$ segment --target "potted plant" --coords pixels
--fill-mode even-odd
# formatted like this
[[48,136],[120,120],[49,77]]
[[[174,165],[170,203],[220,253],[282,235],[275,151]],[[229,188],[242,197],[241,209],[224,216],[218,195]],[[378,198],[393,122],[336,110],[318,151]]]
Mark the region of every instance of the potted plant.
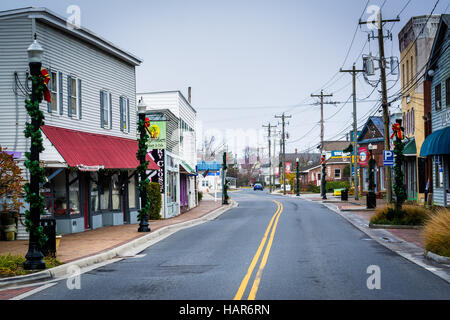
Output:
[[20,209],[24,205],[20,200],[22,196],[22,185],[23,179],[21,175],[21,170],[17,165],[12,155],[6,152],[5,149],[0,146],[0,188],[1,210],[0,215],[3,232],[5,240],[15,240],[16,227]]

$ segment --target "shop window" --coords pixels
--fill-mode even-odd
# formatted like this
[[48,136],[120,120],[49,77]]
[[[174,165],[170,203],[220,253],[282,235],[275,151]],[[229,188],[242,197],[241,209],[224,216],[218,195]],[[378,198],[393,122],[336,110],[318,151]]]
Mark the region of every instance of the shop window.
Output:
[[[136,208],[136,176],[133,176],[133,177],[129,179],[128,186],[128,192],[129,204],[129,208]],[[134,172],[130,171],[128,173],[129,177]]]
[[98,180],[98,175],[96,172],[90,174],[91,181],[90,186],[90,203],[91,211],[99,211],[100,209],[99,197]]
[[52,179],[53,183],[54,197],[54,208],[55,216],[62,216],[66,215],[67,211],[67,203],[66,180],[66,175],[65,171],[62,171],[62,172]]
[[334,178],[337,179],[341,179],[341,169],[335,169],[334,172]]
[[438,188],[443,188],[443,169],[442,156],[435,156],[435,166],[434,164],[435,172],[435,187]]
[[435,110],[441,110],[442,105],[441,98],[441,84],[439,84],[435,86]]
[[99,173],[99,182],[100,206],[100,210],[109,210],[110,206],[109,207],[110,199],[110,176],[105,174],[101,175]]
[[120,208],[120,190],[119,175],[118,173],[114,173],[111,177],[111,191],[112,197],[111,195],[112,203],[112,209],[115,210],[119,210]]
[[177,173],[173,172],[168,172],[168,188],[167,192],[168,200],[171,202],[177,202],[177,194],[176,196],[177,190]]
[[69,182],[68,180],[69,186],[69,214],[72,215],[80,214],[80,198],[79,185],[80,185],[78,177],[76,172],[72,172],[70,173],[69,174]]

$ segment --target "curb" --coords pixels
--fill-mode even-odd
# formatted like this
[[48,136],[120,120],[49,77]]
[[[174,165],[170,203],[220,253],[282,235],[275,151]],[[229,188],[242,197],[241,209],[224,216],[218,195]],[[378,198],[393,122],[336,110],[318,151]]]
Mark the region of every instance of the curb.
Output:
[[240,204],[232,200],[230,206],[223,208],[219,208],[212,211],[199,218],[194,219],[166,226],[139,238],[133,240],[120,246],[107,251],[99,253],[46,270],[35,273],[29,275],[0,279],[0,289],[2,289],[16,285],[28,284],[39,281],[63,277],[68,275],[68,270],[74,267],[83,268],[97,264],[115,258],[120,258],[135,255],[150,246],[160,241],[178,231],[187,228],[207,222],[215,219],[222,214],[231,209],[236,207]]
[[376,229],[420,229],[424,228],[422,226],[406,225],[391,225],[375,224],[369,223],[369,228]]
[[425,251],[424,255],[426,259],[432,260],[439,263],[450,265],[450,258],[443,256],[438,255],[429,251]]

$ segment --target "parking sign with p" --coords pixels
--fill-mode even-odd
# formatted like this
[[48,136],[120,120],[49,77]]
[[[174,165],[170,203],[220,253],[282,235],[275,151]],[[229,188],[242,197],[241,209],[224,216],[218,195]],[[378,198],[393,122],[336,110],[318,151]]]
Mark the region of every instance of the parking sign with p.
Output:
[[383,153],[383,165],[386,166],[393,166],[394,164],[394,152],[389,150],[384,150]]

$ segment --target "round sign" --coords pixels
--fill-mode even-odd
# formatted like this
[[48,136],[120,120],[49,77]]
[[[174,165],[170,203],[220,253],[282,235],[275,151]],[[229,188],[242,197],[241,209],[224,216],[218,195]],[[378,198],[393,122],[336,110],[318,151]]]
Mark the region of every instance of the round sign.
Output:
[[360,154],[360,160],[361,162],[365,162],[367,158],[367,153],[365,151],[361,151]]

